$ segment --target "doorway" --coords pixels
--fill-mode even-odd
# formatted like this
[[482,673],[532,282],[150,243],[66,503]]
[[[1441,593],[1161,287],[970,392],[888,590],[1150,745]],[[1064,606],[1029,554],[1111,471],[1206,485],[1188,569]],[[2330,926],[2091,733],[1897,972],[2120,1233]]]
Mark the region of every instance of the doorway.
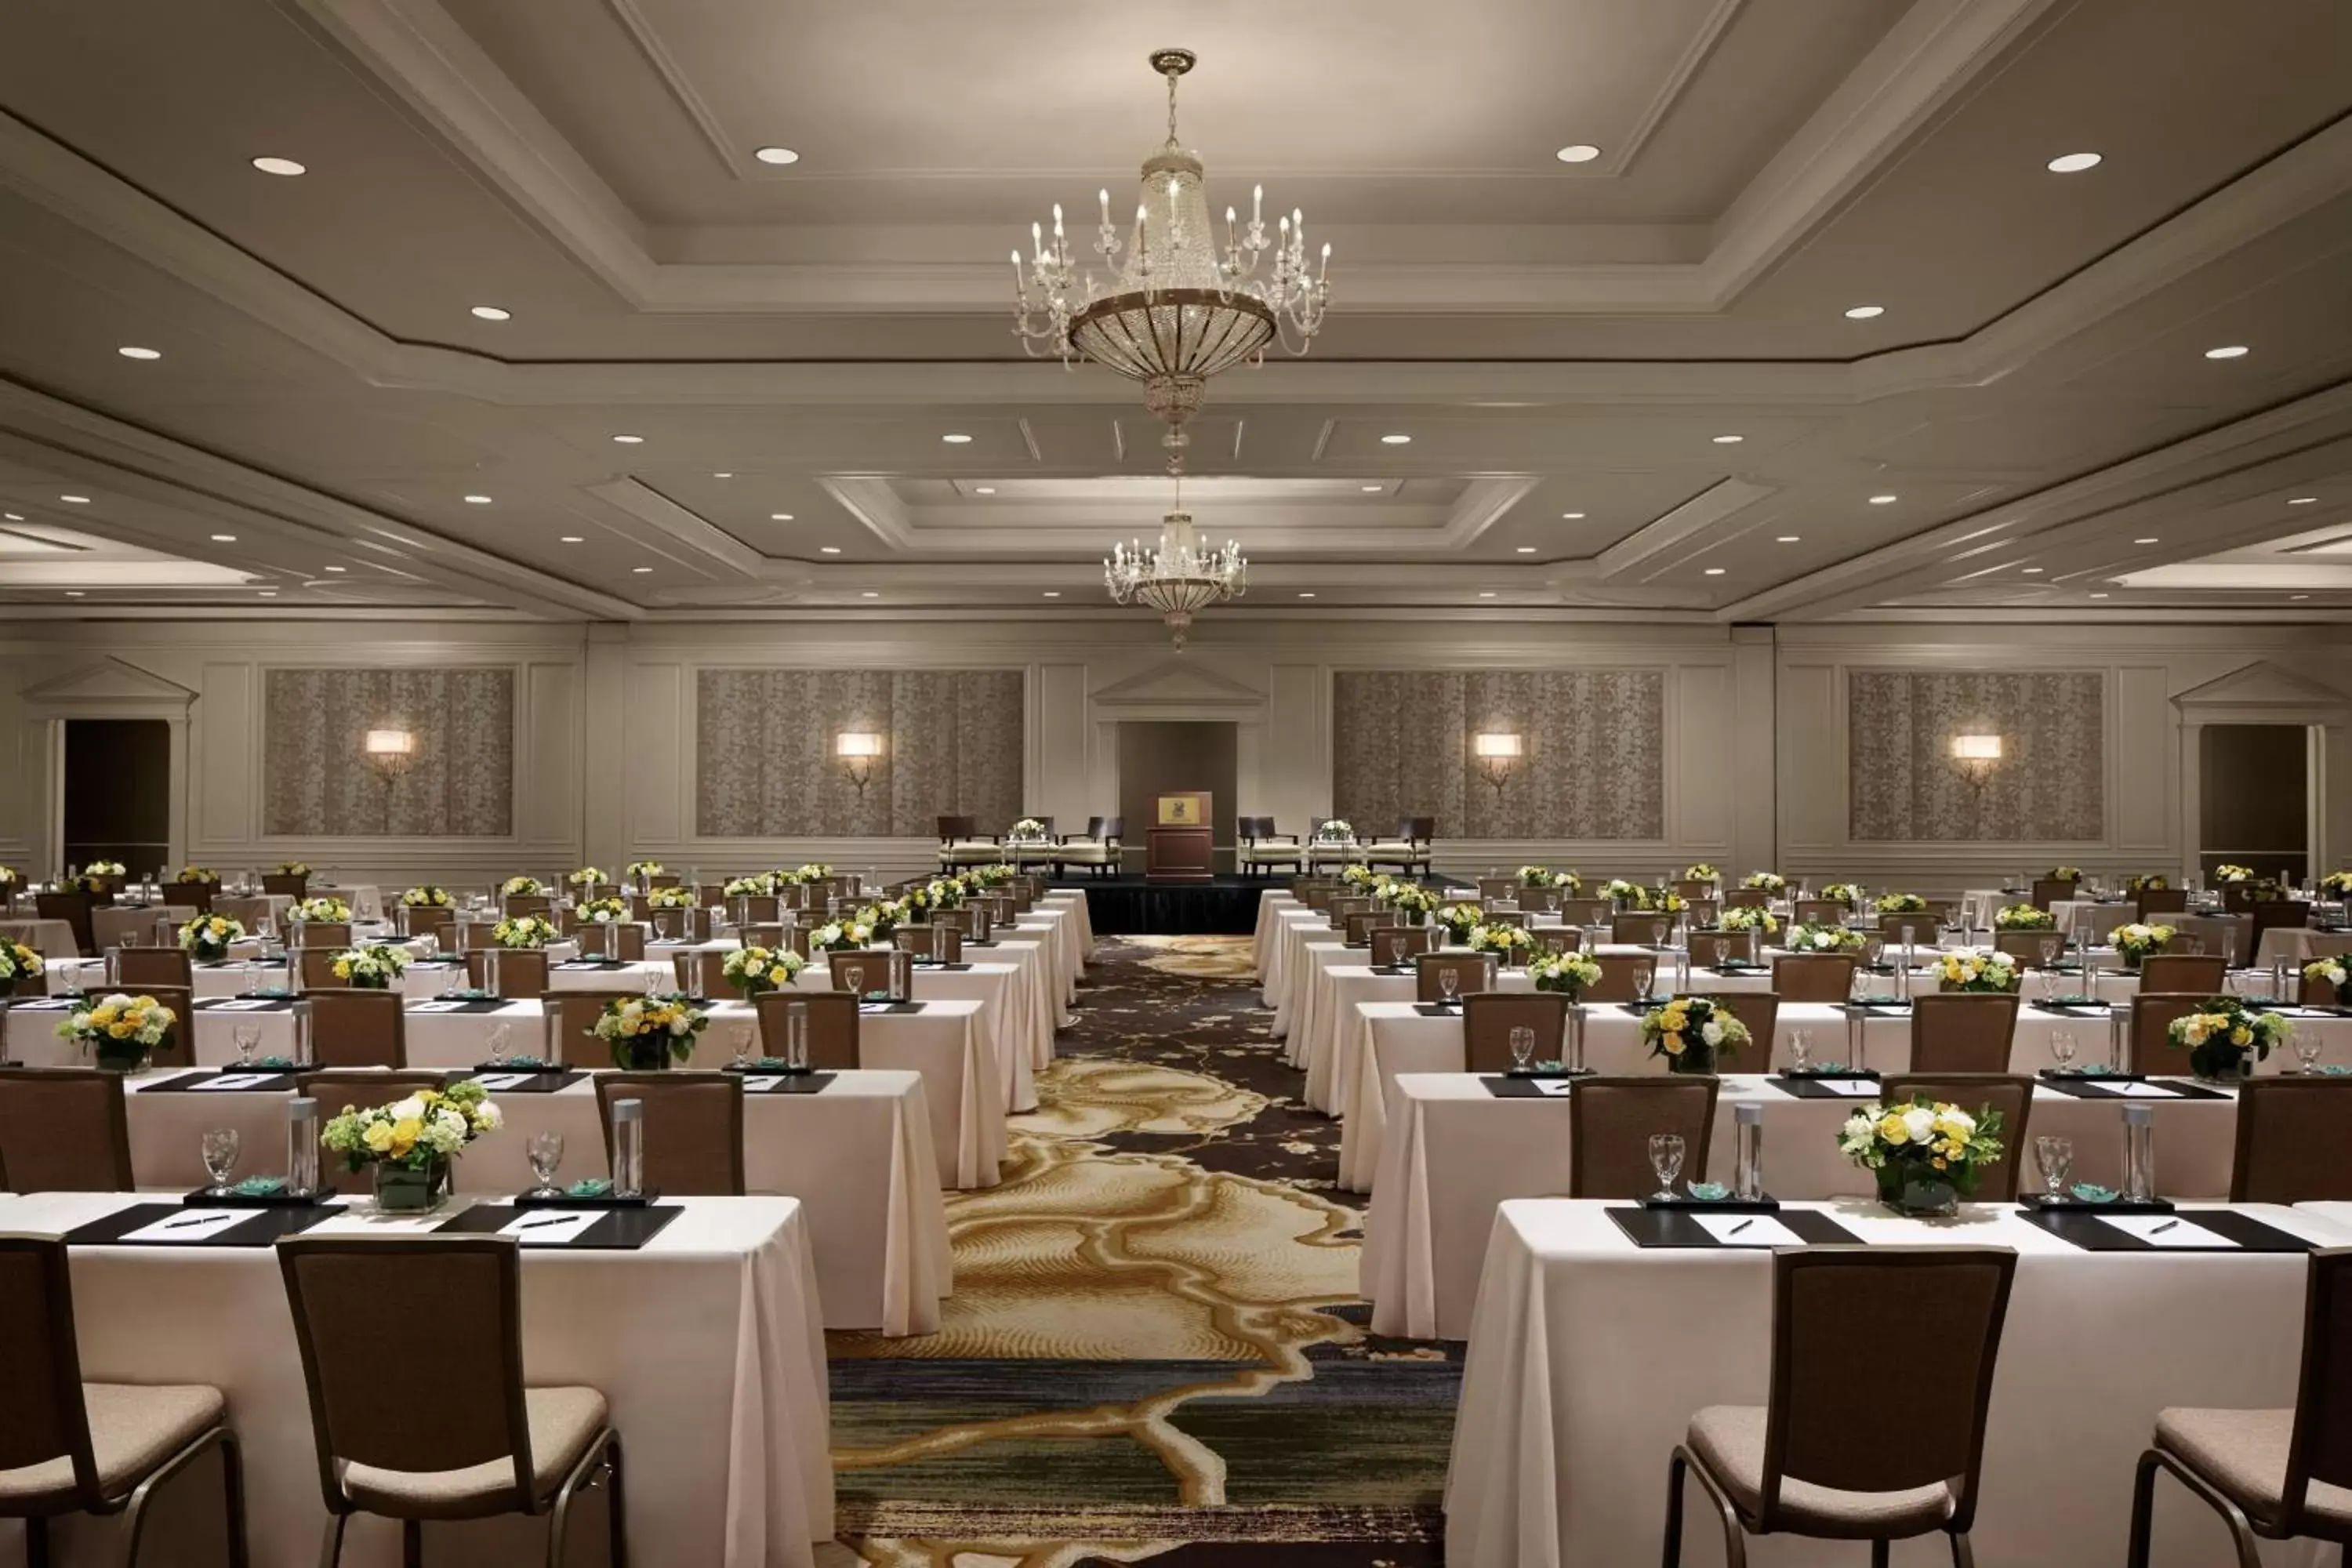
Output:
[[2248,867],[2259,877],[2277,879],[2290,872],[2300,881],[2310,878],[2309,853],[2313,834],[2311,782],[2316,729],[2300,724],[2210,723],[2200,729],[2200,875],[2204,885],[2210,886],[2216,867],[2226,862]]
[[96,859],[120,861],[131,879],[163,875],[171,848],[171,723],[160,719],[121,720],[65,720],[61,858],[77,868]]
[[1234,874],[1237,792],[1237,725],[1229,721],[1121,721],[1118,724],[1120,811],[1125,826],[1121,870],[1140,872],[1145,863],[1148,831],[1156,819],[1157,798],[1163,793],[1206,790],[1212,795],[1215,875]]

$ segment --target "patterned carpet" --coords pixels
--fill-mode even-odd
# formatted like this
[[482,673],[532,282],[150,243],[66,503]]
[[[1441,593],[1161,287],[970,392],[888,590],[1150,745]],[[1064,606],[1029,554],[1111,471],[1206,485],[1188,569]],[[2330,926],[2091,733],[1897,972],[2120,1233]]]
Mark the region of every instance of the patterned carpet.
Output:
[[1283,1065],[1250,976],[1247,938],[1133,937],[1103,942],[1034,1114],[1014,1119],[1011,1163],[1000,1187],[947,1199],[958,1272],[940,1334],[896,1341],[850,1333],[832,1336],[833,1412],[842,1539],[869,1563],[926,1568],[1064,1568],[1149,1562],[1170,1568],[1423,1568],[1441,1562],[1439,1505],[1460,1373],[1460,1346],[1375,1341],[1356,1292],[1361,1200],[1334,1192],[1339,1126],[1296,1103],[1300,1075]]

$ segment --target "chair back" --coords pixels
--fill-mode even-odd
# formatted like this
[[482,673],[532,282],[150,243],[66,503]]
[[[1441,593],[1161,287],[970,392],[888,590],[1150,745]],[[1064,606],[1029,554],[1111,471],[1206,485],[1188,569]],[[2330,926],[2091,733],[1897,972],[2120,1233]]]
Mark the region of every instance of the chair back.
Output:
[[1834,926],[1842,924],[1850,910],[1850,906],[1842,900],[1813,898],[1793,900],[1791,920],[1797,923],[1811,923]]
[[1636,984],[1637,971],[1646,965],[1650,970],[1654,990],[1657,962],[1653,955],[1643,954],[1639,957],[1622,953],[1595,954],[1601,974],[1582,994],[1582,999],[1589,1003],[1631,1003],[1643,998],[1644,991]]
[[1327,913],[1337,895],[1335,888],[1328,884],[1320,882],[1300,885],[1297,895],[1303,906],[1318,913]]
[[189,952],[175,946],[171,948],[136,947],[115,949],[117,985],[126,988],[142,988],[158,985],[184,988],[193,987],[193,966]]
[[1346,920],[1350,915],[1371,911],[1375,907],[1375,901],[1368,897],[1349,895],[1333,898],[1328,907],[1329,925],[1332,930],[1344,931]]
[[1456,994],[1464,996],[1492,988],[1494,963],[1489,954],[1423,953],[1415,958],[1417,1000],[1428,1004],[1444,999],[1439,975],[1449,971],[1456,977]]
[[644,999],[643,990],[549,990],[540,994],[543,1025],[547,1031],[546,1047],[541,1053],[545,1060],[600,1068],[613,1066],[610,1042],[593,1037],[594,1026],[609,1004]]
[[2200,1011],[2210,993],[2154,993],[2144,989],[2131,1001],[2129,1035],[2130,1071],[2145,1074],[2179,1076],[2191,1071],[2188,1047],[2173,1047],[2168,1037],[2168,1026],[2176,1019]]
[[503,896],[500,906],[503,913],[509,918],[527,915],[550,918],[552,912],[552,896],[546,894],[511,894]]
[[0,1187],[16,1194],[51,1191],[130,1192],[134,1189],[121,1075],[84,1068],[26,1068],[0,1072]]
[[2232,1203],[2294,1204],[2352,1199],[2352,1172],[2347,1172],[2341,1152],[2341,1123],[2333,1120],[2352,1110],[2352,1079],[2325,1077],[2266,1076],[2246,1080],[2238,1087],[2233,1166],[2230,1196]]
[[1559,1060],[1563,1054],[1570,999],[1556,993],[1485,991],[1467,995],[1463,1002],[1466,1069],[1475,1072],[1501,1073],[1514,1065],[1509,1047],[1509,1033],[1516,1027],[1529,1027],[1536,1037],[1530,1061]]
[[[1784,1479],[1847,1491],[1888,1492],[1948,1483],[1956,1503],[1950,1529],[1971,1527],[1994,1372],[2017,1258],[2009,1248],[1848,1246],[1782,1249],[1774,1255],[1773,1347],[1758,1531],[1782,1528],[1781,1494]],[[1889,1442],[1876,1423],[1853,1419],[1897,1367],[1946,1394],[1937,1419],[1901,1442]]]
[[1477,878],[1476,883],[1479,900],[1498,900],[1515,901],[1522,887],[1516,877],[1493,876]]
[[39,920],[65,921],[72,931],[79,953],[95,955],[101,951],[94,934],[91,917],[95,903],[93,895],[86,891],[40,892],[34,895],[35,913]]
[[1717,884],[1710,880],[1688,879],[1677,879],[1672,884],[1674,890],[1687,901],[1706,900],[1711,902],[1717,902]]
[[795,1004],[806,1005],[810,1065],[822,1071],[853,1070],[863,1065],[857,998],[843,991],[821,992],[793,990],[764,993],[754,1000],[763,1055],[784,1056],[789,1037],[788,1007]]
[[1612,912],[1610,901],[1604,898],[1575,896],[1560,898],[1556,908],[1565,924],[1587,928],[1601,925],[1610,921]]
[[594,1078],[609,1171],[613,1155],[612,1110],[617,1100],[636,1100],[643,1105],[643,1162],[645,1184],[668,1196],[741,1195],[745,1193],[744,1100],[741,1076],[725,1073],[658,1070],[648,1072],[599,1072]]
[[1370,932],[1374,927],[1384,925],[1393,918],[1388,910],[1376,909],[1350,913],[1344,918],[1343,941],[1346,945],[1370,947]]
[[1771,891],[1764,889],[1736,888],[1724,889],[1720,900],[1724,908],[1769,908],[1772,899]]
[[1690,963],[1694,965],[1718,965],[1734,961],[1755,961],[1760,934],[1750,929],[1740,931],[1693,931],[1687,938]]
[[2073,879],[2042,878],[2034,879],[2031,886],[2030,901],[2035,909],[2048,911],[2054,901],[2073,900],[2078,883]]
[[309,1058],[328,1068],[405,1068],[404,995],[396,989],[323,988],[307,995],[299,1005],[309,1009],[310,1025]]
[[835,990],[865,994],[887,989],[890,962],[887,952],[858,949],[826,952],[824,959],[829,979]]
[[1841,1004],[1850,1000],[1858,961],[1853,953],[1799,953],[1780,955],[1772,961],[1773,990],[1790,1003]]
[[2065,944],[2063,936],[2055,929],[1997,931],[1994,934],[1994,949],[2030,966],[2040,966],[2043,962],[2043,942],[2047,940],[2056,942],[2055,952],[2063,955]]
[[[533,1467],[522,1382],[519,1245],[508,1237],[438,1236],[390,1239],[346,1236],[287,1237],[277,1247],[308,1389],[321,1487],[331,1511],[348,1511],[339,1477],[348,1464],[409,1472],[441,1472],[494,1463],[502,1481],[511,1467],[513,1510],[528,1512],[533,1508]],[[418,1402],[413,1378],[385,1375],[388,1367],[433,1367],[436,1391],[430,1402]]]
[[1433,925],[1415,926],[1374,926],[1367,932],[1373,965],[1395,968],[1411,964],[1422,954],[1433,952],[1443,933],[1442,928]]
[[275,910],[274,901],[267,896],[240,898],[222,896],[214,900],[212,912],[238,921],[248,932],[257,932],[264,924],[274,921]]
[[2017,993],[1937,993],[1918,994],[1913,997],[1911,1069],[1916,1073],[1963,1073],[2004,1074],[2009,1072],[2021,1000]]
[[900,927],[893,932],[893,942],[899,949],[919,957],[944,963],[962,963],[963,932],[959,926],[932,924]]
[[723,973],[727,953],[720,950],[696,949],[673,953],[672,960],[676,984],[679,990],[693,997],[708,999],[722,998],[730,994],[731,986]]
[[[1753,1038],[1752,1071],[1768,1071],[1773,1053],[1778,1010],[1782,999],[1777,992],[1714,993],[1696,991],[1683,994],[1690,997],[1706,1000],[1733,1016],[1748,1028]],[[1726,1064],[1717,1070],[1729,1070],[1737,1058],[1725,1058]]]
[[308,874],[268,873],[261,877],[260,883],[264,897],[282,897],[300,900],[307,896]]
[[930,924],[957,931],[965,940],[977,940],[978,912],[968,906],[956,909],[936,909],[930,911]]
[[288,928],[289,945],[300,949],[321,948],[335,950],[347,949],[352,945],[352,924],[348,921],[289,921]]
[[1654,1134],[1676,1133],[1685,1140],[1684,1173],[1691,1179],[1705,1179],[1720,1079],[1712,1075],[1642,1075],[1578,1079],[1570,1096],[1570,1198],[1637,1199],[1656,1192],[1658,1184],[1648,1155],[1648,1139]]
[[396,930],[404,936],[433,935],[444,951],[453,947],[452,931],[457,924],[458,910],[449,906],[395,906],[393,912]]
[[2142,889],[2135,897],[2136,917],[2142,923],[2153,923],[2152,918],[2166,914],[2185,911],[2188,907],[2188,893],[2186,889],[2165,888],[2156,889]]
[[1482,915],[1482,923],[1494,927],[1527,930],[1529,917],[1527,911],[1517,909],[1505,909],[1489,907]]
[[1949,1102],[1974,1115],[1986,1107],[2000,1112],[2003,1119],[2000,1159],[1982,1168],[1972,1201],[2011,1202],[2016,1198],[2030,1143],[2029,1135],[2036,1079],[1999,1069],[1990,1071],[1921,1069],[1912,1071],[1887,1075],[1880,1089],[1885,1103],[1907,1103],[1914,1095],[1926,1094],[1932,1101]]
[[161,1040],[149,1052],[148,1060],[151,1066],[164,1068],[192,1068],[195,1065],[194,1048],[195,997],[189,986],[141,986],[136,994],[147,996],[171,1011],[174,1020]]
[[1611,942],[1619,944],[1637,944],[1655,947],[1664,945],[1672,931],[1675,918],[1662,913],[1630,911],[1615,913],[1610,918]]
[[2218,955],[2194,955],[2167,952],[2149,955],[2141,961],[2140,988],[2144,991],[2199,994],[2210,996],[2222,994],[2227,984],[2225,959]]
[[169,933],[170,919],[163,910],[152,906],[96,907],[90,913],[91,932],[98,947],[152,948],[176,942],[175,935]]
[[91,1509],[103,1501],[102,1486],[95,1460],[81,1380],[67,1246],[60,1238],[0,1235],[0,1342],[10,1346],[11,1355],[0,1363],[0,1472],[65,1461],[64,1472],[39,1489],[44,1512],[53,1501],[62,1510]]
[[466,953],[468,987],[478,990],[496,990],[499,994],[517,999],[545,994],[548,990],[549,960],[544,948],[475,948]]
[[305,991],[348,988],[349,983],[334,974],[334,962],[344,949],[321,946],[309,946],[297,949],[302,987]]
[[178,881],[169,884],[164,891],[165,900],[172,905],[187,907],[201,914],[211,912],[214,899],[220,894],[220,884],[216,881]]
[[2309,925],[2313,904],[2302,900],[2290,899],[2257,900],[2251,907],[2252,923],[2251,940],[2247,951],[2250,959],[2260,952],[2261,940],[2264,933],[2273,929],[2300,929]]
[[582,925],[573,934],[582,956],[625,962],[642,962],[646,959],[646,926],[634,921],[598,923]]
[[1529,928],[1536,953],[1561,954],[1579,952],[1582,949],[1584,933],[1580,928],[1565,925]]
[[941,815],[936,818],[939,837],[943,846],[963,839],[970,839],[977,833],[976,816]]
[[1428,845],[1434,837],[1436,819],[1433,816],[1402,816],[1398,820],[1397,837],[1408,843],[1418,847]]

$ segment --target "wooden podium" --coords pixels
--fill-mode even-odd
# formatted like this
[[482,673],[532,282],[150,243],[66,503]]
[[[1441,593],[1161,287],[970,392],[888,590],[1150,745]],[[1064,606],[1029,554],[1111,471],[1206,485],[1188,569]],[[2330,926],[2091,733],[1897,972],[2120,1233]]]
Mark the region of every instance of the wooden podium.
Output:
[[1195,883],[1213,880],[1213,796],[1209,792],[1180,792],[1159,795],[1155,821],[1147,833],[1147,882]]

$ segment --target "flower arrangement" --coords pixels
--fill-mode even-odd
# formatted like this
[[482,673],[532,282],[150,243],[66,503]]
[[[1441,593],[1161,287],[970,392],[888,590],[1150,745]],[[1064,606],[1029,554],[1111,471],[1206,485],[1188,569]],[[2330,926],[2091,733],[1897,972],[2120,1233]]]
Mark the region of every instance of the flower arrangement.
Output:
[[726,980],[743,993],[747,999],[790,984],[806,966],[806,960],[788,949],[778,950],[754,945],[737,949],[727,953],[721,970]]
[[2168,925],[2131,922],[2116,928],[2108,933],[2108,940],[2130,969],[2137,969],[2147,956],[2162,949],[2176,934],[2175,928]]
[[1435,891],[1415,884],[1399,882],[1391,889],[1388,897],[1390,907],[1401,914],[1414,918],[1415,924],[1438,907],[1439,900]]
[[361,1110],[348,1105],[321,1129],[321,1146],[342,1155],[346,1169],[354,1173],[374,1166],[378,1205],[385,1211],[426,1209],[437,1201],[449,1160],[462,1153],[475,1140],[503,1126],[502,1113],[478,1082],[461,1081],[443,1090],[421,1089],[399,1100]]
[[1048,837],[1046,826],[1043,820],[1033,816],[1021,818],[1013,824],[1008,837],[1013,841],[1026,843],[1044,842]]
[[631,879],[645,878],[664,874],[666,868],[660,863],[650,859],[629,863],[625,872]]
[[1970,950],[1947,952],[1936,959],[1935,969],[1940,989],[1948,992],[1984,993],[2007,993],[2018,991],[2022,977],[2013,956],[1996,951]]
[[584,866],[571,872],[566,879],[568,885],[576,888],[600,884],[607,880],[605,873],[600,868],[591,866]]
[[980,888],[992,889],[1008,883],[1020,874],[1018,868],[1009,864],[996,863],[974,868],[970,874]]
[[750,876],[730,879],[723,884],[723,897],[731,898],[774,895],[779,885],[773,873],[761,873]]
[[1779,894],[1786,889],[1786,879],[1779,874],[1771,871],[1758,871],[1750,874],[1742,879],[1742,887],[1748,889],[1758,889]]
[[1466,943],[1473,952],[1496,953],[1506,963],[1514,963],[1533,948],[1534,939],[1528,931],[1517,926],[1480,924],[1471,929]]
[[14,868],[0,863],[0,888],[12,888],[22,882],[22,873]]
[[177,1021],[176,1015],[152,996],[114,993],[89,1005],[72,1010],[58,1027],[57,1035],[89,1047],[101,1069],[123,1072],[133,1071],[149,1052],[167,1039]]
[[336,922],[347,921],[352,918],[350,905],[341,898],[323,897],[300,900],[294,904],[290,911],[291,919],[300,921]]
[[[2322,879],[2321,885],[2323,891],[2339,900],[2352,895],[2352,870],[2340,869],[2330,873]],[[0,883],[5,883],[7,879],[5,868],[0,868]]]
[[1665,1058],[1671,1072],[1711,1073],[1719,1056],[1733,1056],[1752,1038],[1748,1028],[1727,1007],[1705,998],[1678,997],[1644,1014],[1641,1026],[1643,1037],[1651,1044],[1653,1055]]
[[389,989],[408,966],[410,957],[404,948],[387,944],[373,944],[336,952],[331,963],[336,978],[357,989]]
[[1517,879],[1522,886],[1531,888],[1551,888],[1559,885],[1560,874],[1541,866],[1528,865],[1518,868]]
[[[780,869],[775,873],[779,881],[798,885],[803,885],[829,879],[834,875],[834,867],[828,863],[805,863],[788,871]],[[653,869],[658,874],[660,868],[656,866]]]
[[2215,867],[2214,880],[2218,882],[2239,883],[2254,879],[2255,874],[2252,868],[2242,865],[2225,863]]
[[1906,892],[1884,895],[1874,900],[1874,909],[1883,913],[1923,912],[1929,907],[1924,896]]
[[175,882],[182,884],[201,884],[216,883],[220,880],[217,873],[211,868],[194,865],[182,867],[174,879]]
[[875,939],[871,926],[855,920],[832,921],[815,929],[810,935],[811,952],[855,951],[868,947]]
[[2164,890],[2169,888],[2168,878],[2163,874],[2136,874],[2126,880],[2126,890],[2134,895],[2149,890]]
[[119,878],[126,875],[126,867],[121,861],[104,860],[95,860],[86,864],[82,868],[83,876],[104,879]]
[[300,877],[308,878],[312,869],[307,863],[298,860],[289,860],[277,863],[273,868],[273,874],[283,876]]
[[234,919],[215,914],[201,915],[179,927],[178,944],[198,961],[217,962],[226,957],[231,943],[247,934],[242,923]]
[[936,879],[927,886],[932,908],[951,910],[961,908],[968,898],[968,889],[962,882],[954,879]]
[[1995,924],[1998,929],[2011,931],[2031,931],[2053,929],[2057,923],[2053,914],[2031,904],[2017,904],[2001,908],[1995,914]]
[[1743,906],[1724,910],[1719,918],[1719,928],[1727,931],[1755,931],[1766,935],[1776,934],[1780,928],[1778,921],[1768,909]]
[[[2305,1005],[2315,1005],[2319,992],[2324,988],[2340,1006],[2344,1000],[2344,988],[2347,981],[2352,979],[2352,970],[2343,956],[2331,956],[2316,960],[2304,966],[2301,972],[2303,984],[2301,999]],[[0,955],[0,976],[5,976],[5,955]]]
[[1602,893],[1620,910],[1633,910],[1645,908],[1650,890],[1643,885],[1624,879],[1613,879],[1605,884]]
[[1950,1214],[1962,1195],[1975,1192],[1983,1172],[2002,1156],[2003,1117],[1988,1107],[1971,1115],[1950,1102],[1932,1101],[1923,1093],[1904,1103],[1872,1103],[1854,1110],[1839,1132],[1839,1147],[1854,1165],[1872,1171],[1882,1200],[1906,1213]]
[[1436,913],[1437,922],[1445,927],[1454,945],[1466,943],[1472,931],[1484,924],[1484,911],[1478,905],[1465,903],[1455,903],[1442,907]]
[[1660,887],[1645,890],[1645,895],[1639,907],[1644,910],[1666,913],[1680,913],[1688,910],[1688,901],[1670,888]]
[[887,900],[863,906],[853,915],[853,922],[863,926],[869,931],[871,942],[878,944],[887,942],[905,917],[896,900]]
[[2052,868],[2047,874],[2047,879],[2071,882],[2079,881],[2083,876],[2080,867],[2059,865]]
[[1528,963],[1528,971],[1537,991],[1564,994],[1573,1002],[1601,979],[1602,971],[1600,963],[1580,952],[1544,953]]
[[609,1002],[589,1033],[610,1043],[614,1067],[635,1071],[667,1067],[672,1059],[682,1064],[692,1056],[694,1037],[708,1026],[708,1015],[682,995],[616,998]]
[[1684,868],[1683,879],[1720,883],[1721,874],[1718,868],[1710,863],[1700,862]]
[[407,889],[400,897],[402,906],[412,908],[449,908],[453,901],[450,894],[439,886],[426,884]]
[[1833,882],[1822,887],[1819,896],[1823,899],[1842,902],[1850,906],[1858,905],[1863,898],[1863,889],[1860,885],[1850,882]]
[[502,919],[492,927],[492,937],[499,945],[512,949],[541,948],[558,940],[560,933],[551,921],[541,916],[526,915]]
[[527,875],[518,875],[507,879],[500,886],[499,890],[502,896],[536,896],[543,894],[547,891],[545,885],[537,879]]
[[0,938],[0,986],[12,986],[17,982],[42,977],[46,973],[45,963],[41,955],[29,946],[6,938]]
[[2206,1080],[2250,1076],[2254,1061],[2266,1058],[2272,1049],[2286,1043],[2294,1031],[2288,1020],[2275,1012],[2252,1012],[2235,997],[2214,997],[2202,1005],[2200,1011],[2173,1020],[2167,1030],[2171,1046],[2188,1048],[2192,1074]]
[[608,924],[627,921],[631,907],[624,900],[615,897],[584,900],[576,907],[575,913],[578,919],[590,923]]
[[1313,837],[1317,842],[1344,843],[1353,839],[1354,830],[1351,823],[1343,818],[1331,818],[1325,821],[1316,828]]
[[111,885],[110,878],[103,874],[86,870],[80,873],[60,879],[58,885],[63,890],[100,894],[109,891]]
[[1790,951],[1797,952],[1851,952],[1862,951],[1867,939],[1863,931],[1843,926],[1806,923],[1793,926],[1785,942]]
[[1343,868],[1339,874],[1339,880],[1349,888],[1360,891],[1368,890],[1383,879],[1381,875],[1374,873],[1367,864],[1350,864]]

